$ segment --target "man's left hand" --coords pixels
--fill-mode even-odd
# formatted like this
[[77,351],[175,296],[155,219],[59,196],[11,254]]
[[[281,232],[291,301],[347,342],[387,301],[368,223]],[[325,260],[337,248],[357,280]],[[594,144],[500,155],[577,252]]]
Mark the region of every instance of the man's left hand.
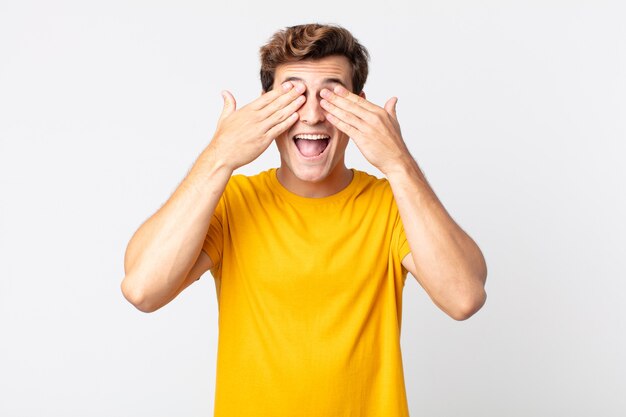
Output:
[[320,93],[322,99],[320,104],[325,111],[325,115],[328,121],[350,137],[367,160],[387,176],[393,169],[398,168],[401,163],[408,158],[412,159],[401,134],[400,128],[396,113],[397,97],[391,97],[382,108],[372,103],[362,97],[351,92],[342,86],[336,86],[333,91],[323,88]]

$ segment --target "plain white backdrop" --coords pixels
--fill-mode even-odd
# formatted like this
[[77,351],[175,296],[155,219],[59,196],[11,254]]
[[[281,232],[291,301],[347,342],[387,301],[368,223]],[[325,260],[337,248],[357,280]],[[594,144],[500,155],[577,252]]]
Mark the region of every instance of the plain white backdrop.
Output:
[[[439,310],[411,276],[406,280],[401,341],[411,416],[626,416],[626,316],[623,299],[626,291],[626,166],[626,8],[621,1],[527,1],[308,2],[110,1],[0,1],[0,415],[9,417],[44,416],[150,417],[212,415],[215,377],[217,314],[215,286],[209,273],[162,309],[149,315],[136,310],[121,295],[124,251],[133,232],[166,201],[210,140],[222,105],[220,91],[229,88],[241,106],[260,95],[258,48],[280,27],[309,22],[338,23],[349,29],[371,51],[370,76],[364,88],[369,99],[380,106],[392,95],[399,97],[398,115],[406,142],[448,211],[482,248],[489,267],[486,306],[468,321],[456,322]],[[278,152],[273,147],[241,172],[250,174],[278,165]],[[351,143],[347,156],[347,165],[378,174]]]

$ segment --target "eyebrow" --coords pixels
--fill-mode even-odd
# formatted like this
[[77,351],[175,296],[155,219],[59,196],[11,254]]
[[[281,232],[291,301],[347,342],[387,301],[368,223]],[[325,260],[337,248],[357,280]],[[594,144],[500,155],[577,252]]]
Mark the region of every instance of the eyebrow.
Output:
[[[341,85],[345,88],[348,89],[348,88],[344,83],[343,81],[338,78],[325,78],[322,82],[323,84],[336,83]],[[289,81],[299,81],[304,82],[304,80],[298,77],[292,76],[287,78],[282,81],[283,83]]]

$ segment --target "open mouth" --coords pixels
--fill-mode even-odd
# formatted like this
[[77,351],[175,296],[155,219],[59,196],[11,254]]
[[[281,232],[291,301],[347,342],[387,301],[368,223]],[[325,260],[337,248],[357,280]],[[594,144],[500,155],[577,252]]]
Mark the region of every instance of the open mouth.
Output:
[[293,137],[294,142],[302,156],[309,158],[318,156],[322,154],[328,146],[330,139],[330,135],[320,134],[298,134]]

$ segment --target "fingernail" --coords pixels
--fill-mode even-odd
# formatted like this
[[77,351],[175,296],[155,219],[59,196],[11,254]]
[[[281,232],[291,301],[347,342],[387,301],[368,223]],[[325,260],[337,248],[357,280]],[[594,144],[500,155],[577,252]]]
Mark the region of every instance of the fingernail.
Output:
[[297,91],[301,93],[302,92],[304,92],[306,88],[304,84],[298,83],[295,87]]
[[292,86],[292,83],[290,82],[286,82],[282,84],[282,86],[284,90],[284,91],[288,91]]
[[342,86],[341,85],[337,85],[334,89],[335,93],[340,94],[345,94],[346,91],[347,93],[347,89],[346,89]]
[[330,92],[329,90],[324,88],[324,89],[321,90],[320,95],[325,98],[328,98],[330,94]]

